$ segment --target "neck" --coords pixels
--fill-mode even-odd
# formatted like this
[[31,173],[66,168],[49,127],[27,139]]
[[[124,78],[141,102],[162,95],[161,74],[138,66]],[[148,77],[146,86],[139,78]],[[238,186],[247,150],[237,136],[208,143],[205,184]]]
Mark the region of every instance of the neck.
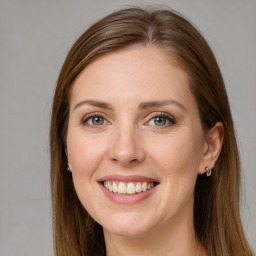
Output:
[[153,228],[147,232],[136,236],[125,236],[114,234],[105,230],[104,231],[105,242],[106,246],[107,256],[131,256],[129,255],[138,256],[150,256],[148,255],[161,256],[163,255],[168,256],[185,256],[189,255],[194,256],[205,256],[207,255],[197,239],[194,228],[193,221],[193,215],[184,220],[184,216],[180,216],[174,220],[176,221],[166,223],[165,221],[162,225]]

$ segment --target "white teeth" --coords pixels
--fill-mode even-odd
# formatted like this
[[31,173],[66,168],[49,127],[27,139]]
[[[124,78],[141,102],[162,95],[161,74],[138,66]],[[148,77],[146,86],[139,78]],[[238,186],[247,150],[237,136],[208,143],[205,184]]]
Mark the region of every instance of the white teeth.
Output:
[[142,186],[142,190],[144,193],[147,189],[147,183],[145,182],[143,182]]
[[114,193],[118,192],[118,187],[116,183],[114,182],[113,181],[112,190]]
[[127,183],[115,181],[105,181],[104,183],[104,187],[111,191],[111,192],[121,194],[133,194],[138,193],[145,192],[150,189],[154,187],[154,183],[152,181],[151,183],[143,182],[144,183],[138,182],[137,183],[131,182]]
[[130,194],[135,194],[135,187],[134,183],[128,183],[127,188],[127,193]]
[[108,188],[112,193],[113,189],[112,186],[109,182],[108,184]]
[[137,183],[136,188],[136,192],[139,193],[142,191],[141,184],[142,183]]
[[118,191],[117,192],[121,194],[123,194],[127,193],[127,190],[125,184],[122,182],[120,182],[118,187]]

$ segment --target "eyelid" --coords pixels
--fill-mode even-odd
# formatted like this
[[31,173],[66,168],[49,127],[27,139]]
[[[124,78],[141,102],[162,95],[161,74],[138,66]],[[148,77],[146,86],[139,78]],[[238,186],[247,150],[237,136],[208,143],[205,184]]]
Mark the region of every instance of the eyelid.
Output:
[[[153,118],[160,117],[164,117],[168,119],[170,123],[162,126],[158,126],[158,128],[155,124],[156,128],[160,129],[172,125],[173,125],[177,122],[175,117],[169,113],[160,111],[162,112],[156,112],[150,113],[147,117],[146,116],[147,120],[144,124],[148,125],[150,124],[148,124]],[[83,116],[80,121],[82,125],[92,128],[101,128],[101,127],[106,125],[107,124],[99,125],[100,126],[87,124],[86,123],[90,118],[97,117],[102,117],[107,123],[108,124],[110,123],[109,119],[104,113],[100,112],[92,112]],[[149,125],[151,126],[153,126],[153,125]]]
[[[171,125],[176,124],[177,122],[175,117],[169,113],[165,112],[156,112],[152,113],[148,115],[146,123],[150,123],[148,122],[150,121],[154,118],[159,117],[164,117],[168,119],[169,119],[169,120],[171,124]],[[163,128],[169,126],[170,124],[168,125],[167,123],[167,125],[156,127],[159,128]]]
[[[107,123],[111,123],[107,120],[109,119],[101,112],[92,112],[88,114],[87,114],[82,117],[81,122],[82,125],[86,125],[86,123],[90,118],[97,117],[102,117]],[[98,127],[95,125],[91,125],[87,124],[88,127],[97,128],[101,127],[100,126]]]

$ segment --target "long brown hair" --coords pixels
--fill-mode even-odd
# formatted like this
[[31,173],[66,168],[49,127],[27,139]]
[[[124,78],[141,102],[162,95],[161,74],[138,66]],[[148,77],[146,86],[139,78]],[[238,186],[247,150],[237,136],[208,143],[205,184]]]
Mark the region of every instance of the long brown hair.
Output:
[[240,163],[232,119],[230,109],[223,79],[213,53],[205,40],[193,25],[173,10],[147,10],[135,7],[121,10],[111,14],[96,23],[78,38],[68,54],[62,68],[58,79],[53,102],[50,135],[51,165],[51,181],[55,256],[90,256],[105,255],[105,247],[102,227],[94,221],[80,203],[75,191],[71,177],[66,170],[67,162],[65,151],[66,134],[69,115],[69,100],[73,82],[80,72],[95,59],[108,52],[127,47],[134,44],[153,45],[166,50],[176,57],[182,68],[186,71],[190,78],[190,88],[196,99],[200,114],[202,125],[205,131],[213,127],[216,122],[222,122],[224,126],[224,139],[222,151],[217,162],[212,176],[208,179],[203,175],[199,175],[196,183],[194,209],[194,224],[197,236],[200,242],[211,256],[222,255],[238,255],[251,256],[252,252],[247,242],[241,223],[239,202],[240,194]]

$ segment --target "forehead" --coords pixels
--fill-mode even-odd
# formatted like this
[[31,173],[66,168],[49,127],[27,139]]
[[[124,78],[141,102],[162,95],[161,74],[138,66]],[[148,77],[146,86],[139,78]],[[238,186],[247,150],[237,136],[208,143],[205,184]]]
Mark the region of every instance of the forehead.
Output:
[[159,100],[165,100],[169,97],[174,97],[178,100],[184,101],[193,98],[189,86],[189,81],[187,73],[179,66],[176,58],[169,54],[165,51],[154,46],[137,46],[108,53],[98,58],[88,65],[78,76],[74,82],[71,97],[71,104],[75,104],[78,100],[82,100],[85,97],[91,99],[95,99],[112,101],[117,98],[132,102],[140,101]]

